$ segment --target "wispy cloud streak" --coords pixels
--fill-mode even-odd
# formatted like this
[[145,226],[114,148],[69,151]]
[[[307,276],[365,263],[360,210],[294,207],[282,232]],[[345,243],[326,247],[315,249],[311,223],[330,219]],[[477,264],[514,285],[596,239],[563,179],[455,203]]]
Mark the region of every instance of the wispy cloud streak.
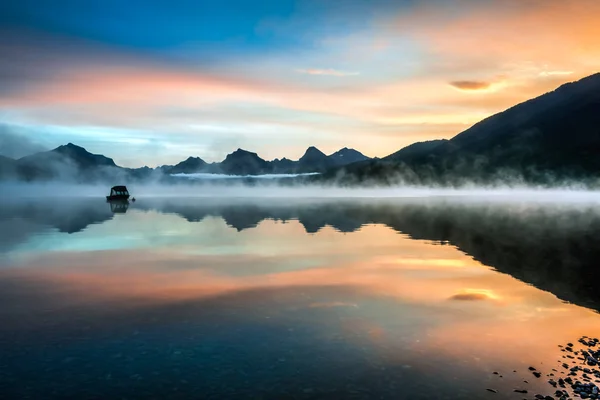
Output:
[[491,86],[491,82],[479,81],[453,81],[449,83],[451,84],[450,85],[458,89],[463,90],[482,90],[487,89]]
[[313,75],[321,75],[341,77],[352,76],[356,76],[360,74],[359,72],[349,71],[345,71],[333,69],[297,69],[296,72],[304,74]]

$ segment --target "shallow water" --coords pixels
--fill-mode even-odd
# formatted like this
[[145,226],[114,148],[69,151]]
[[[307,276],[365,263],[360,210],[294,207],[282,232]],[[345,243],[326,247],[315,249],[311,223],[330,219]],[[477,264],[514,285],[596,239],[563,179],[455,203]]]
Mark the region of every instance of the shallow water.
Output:
[[[218,199],[141,199],[127,206],[109,205],[98,199],[24,200],[1,204],[0,219],[0,392],[1,398],[64,399],[262,398],[451,399],[518,399],[555,393],[544,377],[565,360],[558,344],[576,341],[581,335],[600,336],[600,300],[597,262],[600,250],[600,214],[597,203],[527,202],[432,198],[370,200]],[[539,380],[528,371],[530,365],[545,373]],[[528,389],[527,396],[512,390]]]

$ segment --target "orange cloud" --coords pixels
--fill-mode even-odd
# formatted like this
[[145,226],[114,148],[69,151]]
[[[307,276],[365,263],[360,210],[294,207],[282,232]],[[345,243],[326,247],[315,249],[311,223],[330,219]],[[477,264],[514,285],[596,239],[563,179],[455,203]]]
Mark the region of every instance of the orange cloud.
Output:
[[449,83],[449,84],[454,87],[463,90],[480,90],[489,88],[492,84],[490,82],[478,81],[453,81]]

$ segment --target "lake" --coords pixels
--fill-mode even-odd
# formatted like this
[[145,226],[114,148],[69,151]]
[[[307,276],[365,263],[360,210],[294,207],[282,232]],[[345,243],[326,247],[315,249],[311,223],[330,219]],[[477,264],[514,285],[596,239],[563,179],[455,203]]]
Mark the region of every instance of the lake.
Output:
[[547,381],[567,377],[573,365],[590,368],[589,381],[594,383],[597,367],[585,365],[580,338],[600,336],[600,267],[600,201],[520,200],[509,195],[492,200],[454,196],[371,199],[231,198],[141,198],[131,204],[109,204],[95,198],[3,201],[0,219],[0,397],[8,399],[242,399],[519,399],[554,394],[557,389]]

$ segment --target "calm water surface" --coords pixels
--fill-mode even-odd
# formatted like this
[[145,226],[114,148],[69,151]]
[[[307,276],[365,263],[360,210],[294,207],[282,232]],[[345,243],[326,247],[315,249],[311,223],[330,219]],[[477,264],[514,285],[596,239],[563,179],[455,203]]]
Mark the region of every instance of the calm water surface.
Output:
[[[295,200],[151,199],[141,199],[125,208],[94,199],[9,202],[1,205],[0,220],[0,397],[10,399],[142,399],[189,398],[324,399],[328,398],[371,399],[518,399],[553,393],[545,378],[537,379],[526,369],[531,365],[547,373],[561,364],[563,354],[556,345],[576,340],[582,335],[600,335],[599,292],[600,213],[597,204],[494,202],[442,199],[303,201]],[[514,393],[513,389],[528,389],[529,395]]]

